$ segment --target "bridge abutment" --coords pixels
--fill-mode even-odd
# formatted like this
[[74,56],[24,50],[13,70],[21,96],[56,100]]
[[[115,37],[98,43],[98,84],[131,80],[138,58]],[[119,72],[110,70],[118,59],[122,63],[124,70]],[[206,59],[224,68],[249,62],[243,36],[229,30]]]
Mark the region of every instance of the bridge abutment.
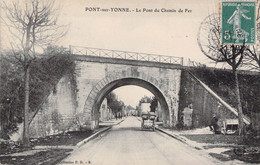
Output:
[[80,62],[78,82],[80,89],[78,97],[80,104],[77,111],[82,111],[82,106],[84,112],[91,111],[88,113],[94,114],[91,119],[92,121],[89,127],[93,129],[98,122],[95,112],[97,112],[101,103],[105,96],[113,90],[119,87],[127,85],[136,85],[144,88],[152,92],[156,96],[157,96],[160,103],[161,103],[164,116],[163,118],[165,125],[173,127],[172,126],[176,125],[177,121],[178,120],[172,121],[172,116],[178,112],[178,103],[174,100],[178,100],[178,93],[180,86],[180,78],[181,70],[173,69],[156,68],[154,67],[137,66],[118,64],[109,64],[89,62]]
[[[183,111],[188,105],[193,104],[193,127],[199,127],[208,123],[201,115],[208,117],[213,110],[207,111],[213,102],[214,108],[217,104],[215,97],[209,97],[208,93],[197,83],[182,69],[168,64],[164,67],[164,64],[150,63],[131,62],[114,59],[97,58],[93,58],[85,60],[81,57],[76,61],[76,71],[74,85],[70,80],[67,75],[63,77],[57,85],[57,92],[51,93],[48,99],[43,106],[39,114],[35,118],[31,125],[31,132],[38,136],[62,132],[70,130],[89,129],[93,130],[99,127],[99,112],[100,106],[104,98],[112,91],[117,88],[128,85],[134,85],[142,87],[152,92],[159,102],[159,108],[162,121],[165,127],[174,127],[182,121]],[[35,132],[35,130],[42,130],[40,134]],[[76,93],[74,92],[76,86]]]

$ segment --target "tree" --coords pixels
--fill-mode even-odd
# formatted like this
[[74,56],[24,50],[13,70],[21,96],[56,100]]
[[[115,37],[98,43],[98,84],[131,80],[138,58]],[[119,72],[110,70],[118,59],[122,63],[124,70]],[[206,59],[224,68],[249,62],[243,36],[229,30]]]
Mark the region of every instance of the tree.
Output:
[[1,65],[0,75],[0,115],[1,127],[0,138],[7,139],[9,139],[9,135],[13,133],[13,132],[17,130],[17,123],[21,123],[23,117],[21,111],[22,104],[21,104],[20,100],[22,100],[24,96],[23,95],[23,84],[21,80],[23,76],[22,69],[22,67],[15,65],[10,57],[8,51],[4,56],[1,52],[0,67]]
[[124,105],[125,104],[121,101],[119,101],[116,94],[112,92],[111,92],[107,95],[106,99],[107,98],[108,105],[112,110],[114,114],[121,111],[123,109]]
[[245,61],[242,63],[251,70],[254,70],[260,72],[260,52],[258,47],[252,46],[253,47],[248,47],[247,50],[245,58]]
[[12,48],[13,55],[19,64],[23,67],[24,75],[24,89],[25,93],[24,110],[24,121],[23,142],[25,146],[29,146],[29,113],[30,109],[29,104],[29,94],[30,66],[32,61],[36,59],[36,49],[44,47],[53,42],[58,40],[66,34],[65,30],[66,26],[62,26],[58,25],[58,17],[57,12],[58,10],[54,7],[55,1],[31,0],[21,1],[18,0],[10,2],[5,1],[3,4],[4,16],[1,18],[4,23],[9,31],[12,42],[10,44]]
[[152,99],[151,98],[147,96],[143,96],[139,101],[139,105],[140,107],[142,103],[151,103],[152,101]]
[[156,97],[153,97],[151,102],[150,109],[151,107],[151,112],[155,112],[157,107],[158,107],[158,101]]
[[246,51],[245,61],[242,63],[251,70],[254,70],[260,72],[260,42],[259,44],[260,38],[260,7],[259,0],[257,0],[256,5],[257,3],[257,7],[256,24],[256,38],[257,36],[256,44],[247,47],[247,53]]
[[210,59],[216,62],[216,63],[223,62],[228,65],[231,66],[233,72],[234,78],[234,82],[233,86],[235,87],[237,106],[238,111],[239,129],[239,135],[243,135],[244,126],[243,117],[242,106],[240,97],[239,84],[237,71],[238,67],[242,64],[242,61],[245,55],[245,53],[246,47],[244,42],[242,45],[229,44],[231,45],[225,45],[221,43],[221,34],[220,19],[218,15],[217,14],[213,14],[205,18],[201,24],[200,29],[198,35],[198,43],[200,47],[202,52]]
[[[59,47],[48,47],[44,54],[44,58],[38,58],[33,61],[30,65],[31,70],[30,75],[30,100],[29,104],[30,110],[30,114],[29,125],[34,117],[39,111],[51,92],[56,93],[56,85],[61,78],[67,74],[70,80],[72,93],[76,93],[77,89],[74,77],[75,75],[75,65],[74,60],[72,56],[63,51],[62,52],[63,48]],[[11,134],[17,130],[17,124],[23,123],[23,113],[24,95],[23,68],[19,65],[17,65],[15,60],[11,57],[12,52],[4,52],[1,58],[0,83],[0,106],[1,128],[1,137],[7,139],[8,139]],[[74,98],[76,96],[73,94]]]

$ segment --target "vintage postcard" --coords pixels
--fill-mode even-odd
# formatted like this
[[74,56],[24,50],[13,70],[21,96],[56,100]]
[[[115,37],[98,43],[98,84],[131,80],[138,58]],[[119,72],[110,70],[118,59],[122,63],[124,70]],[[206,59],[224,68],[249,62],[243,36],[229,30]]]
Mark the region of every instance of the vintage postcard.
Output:
[[154,0],[15,0],[2,0],[0,14],[0,46],[1,50],[0,71],[0,164],[54,164],[71,165],[75,164],[96,165],[148,165],[233,164],[243,164],[260,163],[260,112],[260,91],[259,2],[254,0],[166,0],[160,1]]

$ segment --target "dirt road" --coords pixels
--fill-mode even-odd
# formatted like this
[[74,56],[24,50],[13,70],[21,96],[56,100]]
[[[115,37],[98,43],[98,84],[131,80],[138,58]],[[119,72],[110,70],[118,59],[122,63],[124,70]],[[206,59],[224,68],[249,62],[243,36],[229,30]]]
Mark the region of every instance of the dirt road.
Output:
[[140,122],[134,117],[127,117],[125,121],[118,125],[113,127],[112,129],[89,142],[84,145],[80,148],[72,152],[71,155],[62,161],[61,164],[82,164],[105,165],[143,165],[147,164],[152,165],[190,165],[194,164],[199,165],[203,165],[218,164],[219,162],[215,159],[208,156],[204,153],[198,150],[192,148],[172,138],[157,131],[154,132],[150,130],[146,131],[141,131],[140,126]]

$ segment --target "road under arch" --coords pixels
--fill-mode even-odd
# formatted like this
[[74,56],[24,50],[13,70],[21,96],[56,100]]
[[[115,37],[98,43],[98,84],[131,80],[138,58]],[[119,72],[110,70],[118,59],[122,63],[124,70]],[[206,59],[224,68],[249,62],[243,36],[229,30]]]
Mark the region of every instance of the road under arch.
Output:
[[94,100],[93,109],[92,107],[91,115],[92,125],[93,123],[92,128],[94,128],[98,126],[99,115],[98,117],[98,115],[101,104],[105,97],[112,91],[117,88],[128,85],[135,85],[141,87],[142,87],[148,90],[156,97],[160,104],[159,104],[162,111],[162,119],[164,124],[166,124],[169,119],[169,110],[168,105],[166,101],[165,97],[161,91],[154,85],[151,83],[141,79],[135,78],[121,78],[123,79],[118,79],[111,82],[105,85],[97,94]]

